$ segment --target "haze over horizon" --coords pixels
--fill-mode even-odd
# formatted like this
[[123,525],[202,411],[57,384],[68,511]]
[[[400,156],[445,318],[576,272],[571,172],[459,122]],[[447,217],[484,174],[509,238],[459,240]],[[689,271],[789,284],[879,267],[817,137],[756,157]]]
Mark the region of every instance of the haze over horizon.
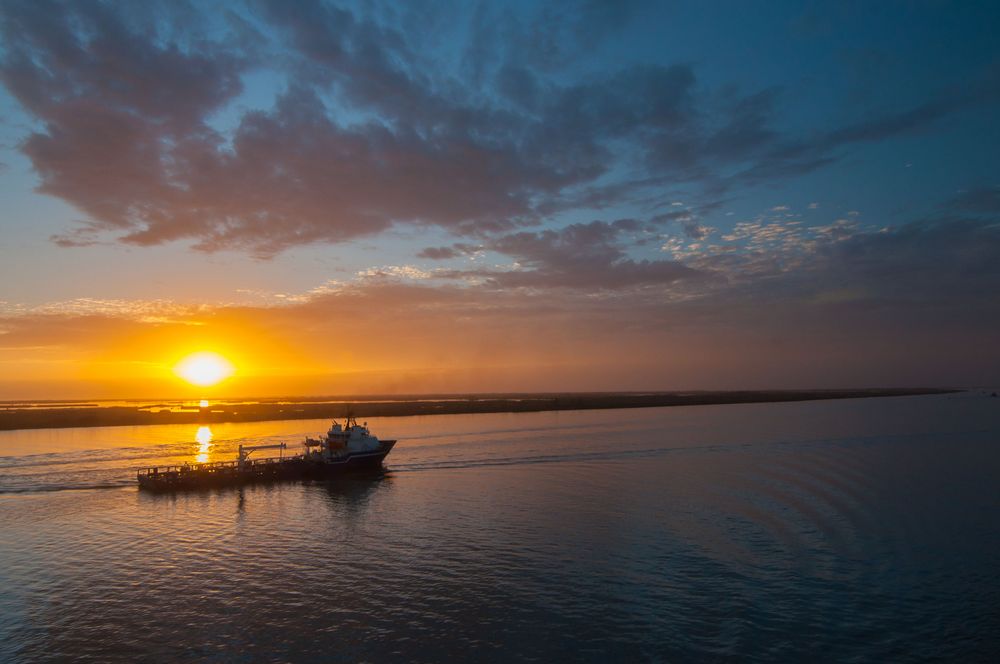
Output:
[[[0,399],[202,397],[344,394],[962,386],[996,384],[1000,366],[1000,43],[994,35],[1000,9],[995,3],[651,3],[287,3],[251,0],[204,3],[3,2],[0,17]],[[173,371],[184,358],[205,350],[225,357],[236,373],[213,385],[189,385]]]

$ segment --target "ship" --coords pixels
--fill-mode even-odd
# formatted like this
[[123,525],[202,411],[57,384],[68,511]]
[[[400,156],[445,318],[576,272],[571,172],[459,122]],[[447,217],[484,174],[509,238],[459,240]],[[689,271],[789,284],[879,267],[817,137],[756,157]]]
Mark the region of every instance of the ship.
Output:
[[[335,420],[326,435],[320,438],[306,438],[303,443],[303,453],[285,456],[286,443],[255,445],[239,445],[237,460],[203,463],[190,463],[174,466],[156,466],[137,469],[137,479],[140,489],[155,491],[169,491],[198,488],[235,486],[253,483],[287,480],[327,480],[349,472],[380,469],[385,458],[396,444],[397,440],[382,440],[371,434],[366,422],[360,426],[353,417],[348,416],[343,425]],[[279,449],[279,457],[251,458],[254,452]]]

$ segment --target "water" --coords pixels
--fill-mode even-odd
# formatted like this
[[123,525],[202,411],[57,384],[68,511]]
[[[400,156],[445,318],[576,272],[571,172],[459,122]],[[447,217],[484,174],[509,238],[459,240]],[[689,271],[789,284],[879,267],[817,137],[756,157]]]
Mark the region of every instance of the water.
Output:
[[615,661],[815,660],[824,661],[996,660],[1000,642],[1000,400],[973,394],[799,403],[549,413],[462,415],[370,420],[374,433],[400,439],[384,476],[325,484],[289,484],[172,495],[147,495],[133,487],[135,466],[231,458],[238,444],[251,440],[294,442],[326,429],[326,421],[303,421],[215,425],[208,431],[182,425],[0,432],[0,661],[272,661],[440,661],[444,660]]

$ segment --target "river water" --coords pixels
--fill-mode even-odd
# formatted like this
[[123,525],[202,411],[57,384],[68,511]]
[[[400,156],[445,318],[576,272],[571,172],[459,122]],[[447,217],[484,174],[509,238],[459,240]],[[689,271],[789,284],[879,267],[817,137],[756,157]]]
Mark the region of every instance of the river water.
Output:
[[399,440],[383,475],[325,484],[296,483],[152,496],[133,486],[136,466],[230,459],[241,442],[298,442],[327,428],[325,421],[13,431],[0,433],[0,661],[348,661],[775,661],[995,661],[1000,649],[1000,400],[973,392],[950,395],[773,404],[393,418],[369,421],[373,434]]

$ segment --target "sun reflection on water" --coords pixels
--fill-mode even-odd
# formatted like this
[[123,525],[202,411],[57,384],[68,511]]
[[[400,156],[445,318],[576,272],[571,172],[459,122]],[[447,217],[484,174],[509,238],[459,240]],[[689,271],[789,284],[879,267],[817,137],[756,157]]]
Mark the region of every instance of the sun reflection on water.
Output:
[[200,426],[195,435],[195,440],[199,445],[199,449],[195,460],[199,463],[204,463],[208,461],[213,435],[209,426]]

